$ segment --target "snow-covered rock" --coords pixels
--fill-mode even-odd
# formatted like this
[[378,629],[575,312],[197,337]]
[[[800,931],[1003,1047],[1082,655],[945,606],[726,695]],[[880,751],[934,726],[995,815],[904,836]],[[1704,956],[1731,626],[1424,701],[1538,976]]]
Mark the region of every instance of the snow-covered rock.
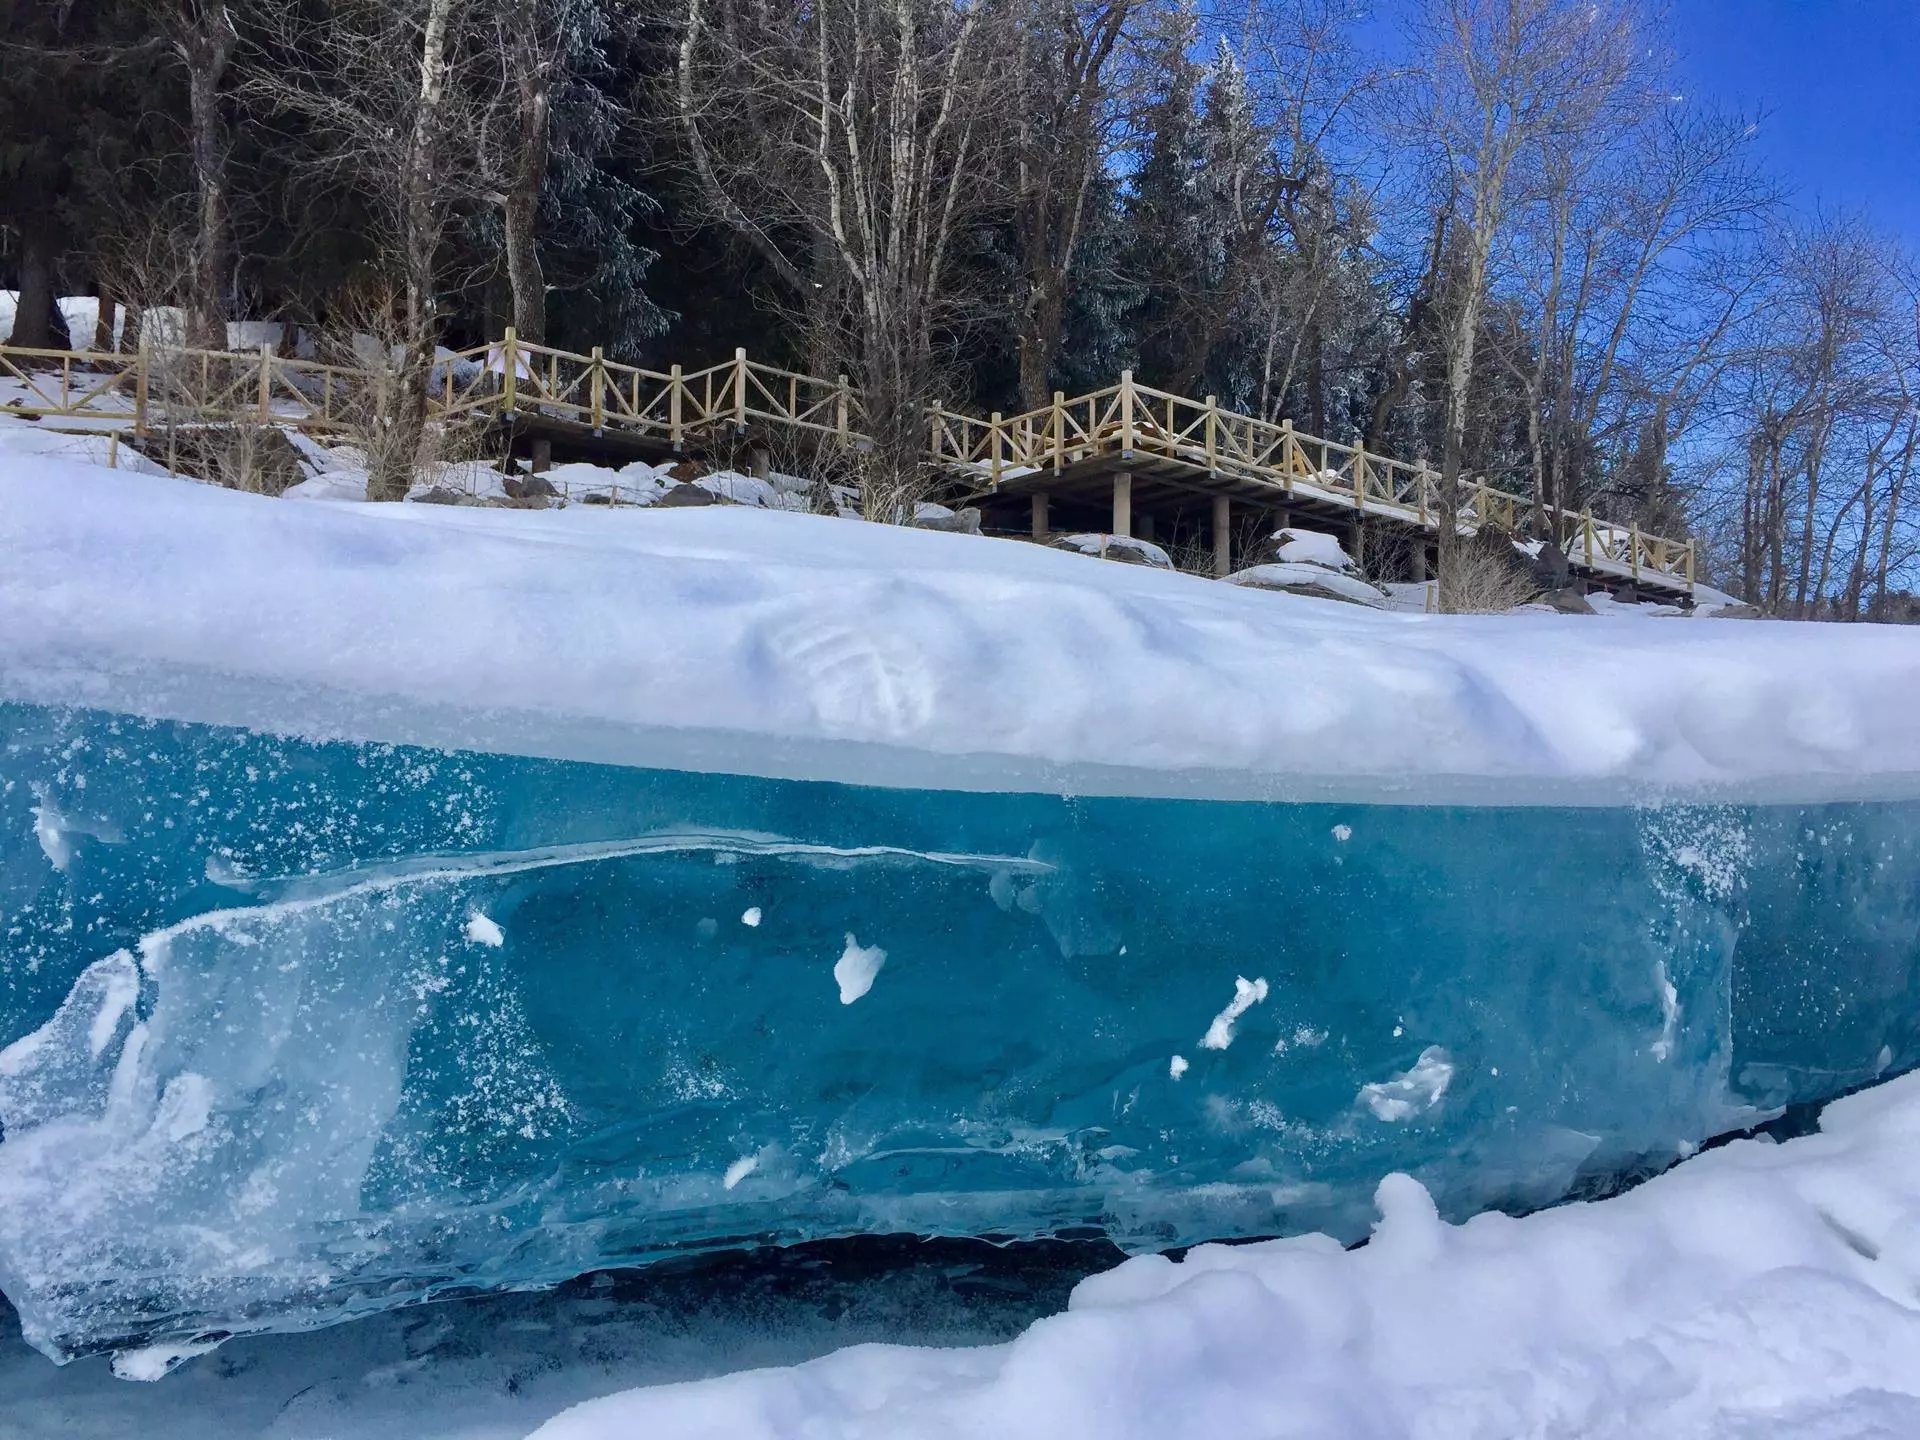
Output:
[[1390,599],[1388,592],[1354,575],[1346,574],[1316,563],[1294,562],[1275,562],[1248,567],[1226,577],[1228,583],[1248,588],[1277,591],[1385,609]]
[[1361,570],[1344,549],[1337,537],[1331,534],[1297,527],[1282,527],[1257,544],[1250,559],[1253,566],[1302,564],[1316,566],[1344,575],[1359,576]]
[[1052,547],[1090,556],[1163,570],[1173,570],[1172,561],[1166,552],[1156,545],[1133,537],[1087,532],[1054,535],[1050,542]]

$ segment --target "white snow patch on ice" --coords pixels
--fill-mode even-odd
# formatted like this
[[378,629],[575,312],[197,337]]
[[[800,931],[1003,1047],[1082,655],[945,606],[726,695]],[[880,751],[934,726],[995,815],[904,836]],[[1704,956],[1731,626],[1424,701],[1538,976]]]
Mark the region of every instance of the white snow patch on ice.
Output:
[[731,1191],[758,1168],[759,1161],[757,1156],[746,1156],[735,1160],[727,1169],[723,1178],[723,1189]]
[[1419,1112],[1432,1109],[1445,1095],[1454,1075],[1454,1067],[1446,1050],[1438,1046],[1428,1046],[1408,1071],[1390,1081],[1369,1083],[1361,1087],[1356,1099],[1382,1121],[1393,1122],[1402,1121]]
[[1680,1011],[1677,991],[1663,959],[1656,962],[1656,978],[1662,1009],[1662,1027],[1660,1036],[1650,1048],[1655,1060],[1663,1062],[1671,1057]]
[[845,936],[845,949],[834,967],[834,977],[839,986],[840,1002],[844,1005],[851,1005],[869,992],[887,957],[887,952],[878,946],[862,947],[851,932]]
[[741,923],[750,928],[757,928],[762,922],[762,911],[760,907],[754,906],[747,909],[741,916]]
[[1189,1063],[1182,1055],[1176,1054],[1171,1057],[1169,1064],[1169,1074],[1172,1079],[1179,1080],[1189,1069]]
[[498,948],[504,944],[504,934],[499,924],[481,911],[476,910],[470,916],[465,927],[465,936],[471,942],[493,948]]
[[1224,1050],[1232,1044],[1236,1023],[1252,1006],[1265,1000],[1268,994],[1268,984],[1264,978],[1258,978],[1250,982],[1243,977],[1235,977],[1235,996],[1220,1013],[1215,1016],[1199,1043],[1203,1049]]
[[1331,833],[1336,842],[1344,844],[1351,839],[1353,832],[1350,826],[1343,822],[1332,827]]

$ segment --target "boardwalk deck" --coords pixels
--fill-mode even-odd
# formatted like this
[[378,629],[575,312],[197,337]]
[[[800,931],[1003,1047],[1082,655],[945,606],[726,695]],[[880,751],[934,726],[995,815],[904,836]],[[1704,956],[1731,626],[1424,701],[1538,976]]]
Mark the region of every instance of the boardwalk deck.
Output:
[[[937,406],[928,410],[928,461],[983,504],[1027,503],[1038,526],[1053,503],[1098,510],[1111,498],[1111,529],[1129,533],[1132,518],[1204,501],[1211,505],[1215,547],[1225,564],[1232,506],[1382,526],[1423,550],[1438,533],[1440,477],[1429,468],[1295,431],[1288,421],[1268,421],[1139,384],[1126,372],[1116,384],[1018,415],[981,417]],[[864,402],[844,375],[827,380],[751,361],[743,351],[717,366],[659,371],[519,341],[510,330],[500,341],[441,355],[433,369],[428,411],[434,419],[474,418],[508,431],[610,455],[652,457],[713,450],[755,433],[821,446],[858,447],[866,442]],[[57,418],[93,428],[145,430],[186,412],[201,420],[257,419],[323,434],[345,432],[368,402],[365,370],[257,352],[145,348],[128,354],[0,348],[0,413]],[[1695,545],[1563,509],[1550,517],[1575,571],[1598,584],[1633,583],[1661,593],[1690,594],[1695,576]],[[1461,479],[1454,514],[1463,534],[1488,526],[1520,534],[1533,514],[1530,499],[1474,479]]]

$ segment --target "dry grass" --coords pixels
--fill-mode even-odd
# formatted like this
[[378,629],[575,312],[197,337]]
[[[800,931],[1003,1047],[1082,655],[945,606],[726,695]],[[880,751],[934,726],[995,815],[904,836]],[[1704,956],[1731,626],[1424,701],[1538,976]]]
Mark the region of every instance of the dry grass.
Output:
[[1535,598],[1540,588],[1527,571],[1484,542],[1461,541],[1438,577],[1439,608],[1445,613],[1466,614],[1505,613]]

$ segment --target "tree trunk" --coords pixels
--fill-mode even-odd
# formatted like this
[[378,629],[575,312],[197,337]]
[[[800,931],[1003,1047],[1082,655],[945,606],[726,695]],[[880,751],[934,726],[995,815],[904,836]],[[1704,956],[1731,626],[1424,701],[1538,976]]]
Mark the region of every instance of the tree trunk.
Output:
[[39,213],[24,213],[17,222],[20,239],[18,299],[9,343],[18,347],[68,349],[70,344],[63,318],[58,310],[55,283],[57,240],[55,231],[40,218],[46,209],[36,205],[29,207]]
[[221,89],[236,39],[223,9],[192,7],[181,20],[175,44],[188,69],[189,145],[196,186],[197,224],[193,260],[192,292],[188,298],[187,340],[190,345],[218,351],[227,348],[226,321],[230,318],[234,247],[228,184],[231,138],[220,104]]
[[368,470],[368,499],[375,501],[403,500],[413,480],[425,425],[427,390],[434,357],[437,318],[436,263],[444,215],[434,199],[435,167],[440,145],[447,74],[445,51],[454,0],[431,0],[423,38],[420,89],[406,161],[402,261],[404,272],[402,359],[382,399],[381,442]]
[[98,352],[113,352],[117,347],[115,328],[115,301],[105,284],[96,282],[95,290],[96,306],[96,320],[91,347]]
[[[532,344],[546,344],[546,288],[538,248],[539,207],[549,156],[550,103],[549,82],[545,61],[535,55],[518,77],[521,134],[518,164],[504,199],[504,227],[508,276],[513,298],[514,325],[519,339]],[[524,9],[524,24],[534,24],[531,5]]]

